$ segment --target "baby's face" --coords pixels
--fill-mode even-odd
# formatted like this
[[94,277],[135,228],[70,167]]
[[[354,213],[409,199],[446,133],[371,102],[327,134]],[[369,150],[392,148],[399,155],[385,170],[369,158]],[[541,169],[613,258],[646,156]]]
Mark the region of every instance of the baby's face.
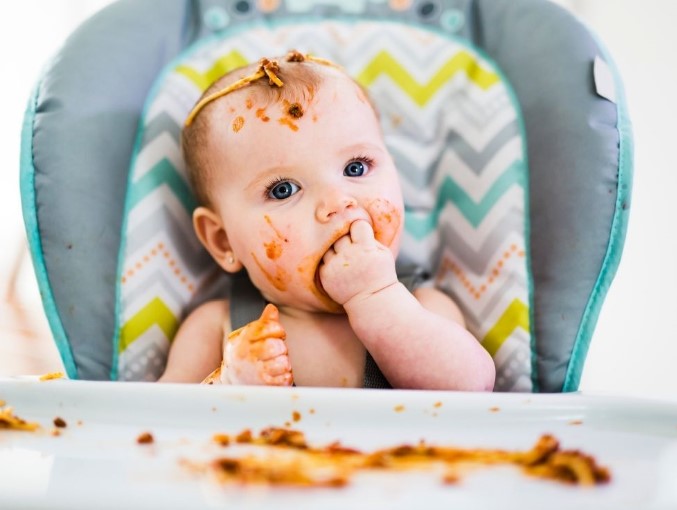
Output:
[[339,238],[346,235],[354,221],[362,218],[371,224],[377,240],[397,254],[404,219],[402,196],[397,172],[384,143],[377,118],[361,90],[346,77],[325,79],[313,93],[310,102],[258,104],[255,94],[245,88],[222,99],[225,116],[223,123],[214,131],[211,140],[212,155],[211,166],[221,172],[211,192],[216,212],[220,215],[235,256],[245,266],[251,279],[267,300],[276,304],[305,310],[338,312],[342,309],[323,290],[318,278],[318,268],[323,256]]

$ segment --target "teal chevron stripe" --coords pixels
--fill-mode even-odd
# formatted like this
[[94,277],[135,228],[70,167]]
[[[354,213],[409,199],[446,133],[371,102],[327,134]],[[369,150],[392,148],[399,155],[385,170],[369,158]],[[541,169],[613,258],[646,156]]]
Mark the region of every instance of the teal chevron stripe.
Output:
[[197,204],[188,185],[168,159],[164,158],[149,171],[144,175],[138,181],[134,182],[130,191],[130,197],[129,210],[133,208],[146,196],[161,185],[166,184],[173,191],[190,216],[197,205]]
[[429,234],[437,228],[439,216],[447,202],[452,202],[475,229],[503,194],[514,185],[524,188],[523,175],[524,177],[523,160],[517,160],[502,173],[483,197],[479,203],[474,202],[472,198],[449,176],[445,176],[442,184],[439,189],[436,204],[430,213],[418,214],[408,211],[405,217],[405,227],[412,236],[420,240]]

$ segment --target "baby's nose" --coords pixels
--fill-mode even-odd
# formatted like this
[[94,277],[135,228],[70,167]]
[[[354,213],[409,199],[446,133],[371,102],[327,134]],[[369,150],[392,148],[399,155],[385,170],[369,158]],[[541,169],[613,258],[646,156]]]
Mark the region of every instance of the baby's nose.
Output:
[[340,215],[347,210],[356,207],[358,203],[356,199],[340,190],[332,189],[325,192],[320,198],[316,210],[316,216],[317,220],[324,223],[332,220],[334,216]]

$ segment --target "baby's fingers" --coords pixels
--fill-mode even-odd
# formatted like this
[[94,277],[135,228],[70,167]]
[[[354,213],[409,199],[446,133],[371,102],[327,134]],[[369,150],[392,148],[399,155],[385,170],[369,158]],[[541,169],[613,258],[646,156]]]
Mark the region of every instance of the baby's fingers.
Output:
[[276,320],[264,320],[260,319],[249,324],[245,327],[244,334],[252,341],[257,340],[255,341],[271,338],[284,339],[286,336],[285,330],[280,322]]
[[262,364],[263,373],[272,376],[279,376],[283,375],[287,373],[291,373],[291,364],[288,356],[284,355],[261,362]]
[[292,372],[286,372],[285,374],[279,375],[274,376],[264,373],[263,380],[266,385],[275,386],[292,386],[293,382],[294,382]]
[[287,347],[284,340],[276,338],[268,338],[252,345],[252,352],[256,359],[264,361],[273,359],[282,356],[286,356],[287,352]]

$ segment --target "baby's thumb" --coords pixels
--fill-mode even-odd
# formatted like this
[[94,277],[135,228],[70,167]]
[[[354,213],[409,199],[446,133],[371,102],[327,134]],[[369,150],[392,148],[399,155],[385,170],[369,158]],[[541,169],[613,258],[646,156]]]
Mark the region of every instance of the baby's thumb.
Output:
[[267,304],[262,313],[260,320],[269,321],[279,321],[279,312],[276,306],[272,304]]

